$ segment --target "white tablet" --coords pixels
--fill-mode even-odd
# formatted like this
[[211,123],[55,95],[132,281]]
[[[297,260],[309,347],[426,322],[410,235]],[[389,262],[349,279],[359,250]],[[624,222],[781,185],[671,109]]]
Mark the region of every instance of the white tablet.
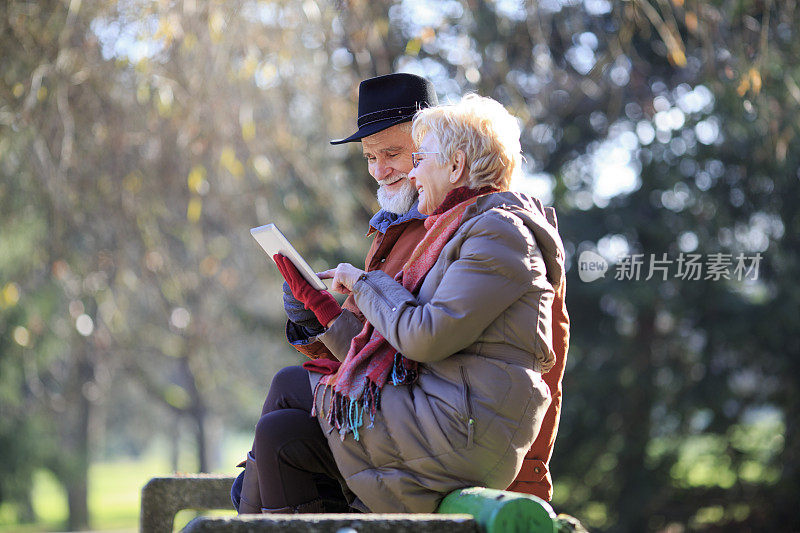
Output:
[[276,254],[280,254],[288,258],[303,276],[306,281],[314,288],[320,290],[326,290],[327,288],[323,282],[282,233],[273,223],[250,229],[251,234],[269,256],[271,258]]

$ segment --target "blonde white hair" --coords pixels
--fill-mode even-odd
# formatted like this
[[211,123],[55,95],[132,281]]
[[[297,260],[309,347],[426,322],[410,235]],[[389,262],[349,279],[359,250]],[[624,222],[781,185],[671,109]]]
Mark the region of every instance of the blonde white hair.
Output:
[[468,186],[473,189],[491,186],[503,191],[508,190],[515,175],[520,171],[521,161],[520,129],[517,120],[498,101],[474,94],[466,94],[459,103],[426,108],[416,112],[412,127],[412,138],[417,146],[427,134],[433,134],[439,142],[440,152],[438,156],[440,164],[446,164],[454,160],[455,153],[460,150],[465,154]]

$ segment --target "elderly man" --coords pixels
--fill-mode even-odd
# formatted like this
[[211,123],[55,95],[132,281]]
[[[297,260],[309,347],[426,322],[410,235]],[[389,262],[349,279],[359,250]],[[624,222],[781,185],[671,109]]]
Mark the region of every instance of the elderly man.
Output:
[[[371,220],[368,234],[374,237],[365,261],[366,271],[381,270],[392,276],[399,272],[409,256],[426,231],[423,224],[424,218],[417,209],[417,193],[407,176],[412,168],[411,154],[415,148],[411,137],[411,120],[418,109],[438,104],[434,87],[428,80],[412,74],[399,73],[369,79],[362,82],[359,88],[357,131],[351,136],[330,142],[336,144],[361,141],[363,154],[370,174],[378,183],[377,199],[381,209]],[[341,309],[332,298],[327,299],[328,312],[337,318],[326,330],[313,313],[293,297],[288,285],[284,283],[284,303],[288,318],[287,335],[290,343],[310,358],[335,358],[341,360],[346,356],[351,340],[362,327],[363,318],[350,297]]]

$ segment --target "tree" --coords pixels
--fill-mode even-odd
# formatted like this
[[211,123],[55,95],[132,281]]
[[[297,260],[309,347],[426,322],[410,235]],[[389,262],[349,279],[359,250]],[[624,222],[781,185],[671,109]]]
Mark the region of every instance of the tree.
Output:
[[[3,457],[0,500],[19,502],[20,515],[31,515],[29,491],[34,466],[50,468],[68,490],[71,530],[88,526],[87,464],[113,448],[140,450],[152,436],[174,438],[187,427],[193,438],[198,471],[213,468],[216,426],[251,428],[271,373],[299,357],[284,343],[278,276],[246,233],[254,225],[275,221],[319,268],[345,260],[358,263],[368,245],[362,231],[377,202],[357,149],[330,148],[327,140],[351,132],[358,80],[398,69],[429,76],[445,101],[471,90],[497,98],[522,120],[526,168],[518,187],[556,206],[568,254],[568,305],[574,322],[562,425],[551,467],[556,481],[555,505],[601,531],[663,530],[673,524],[692,529],[764,529],[797,524],[794,502],[798,478],[797,312],[798,239],[796,139],[800,101],[796,1],[541,1],[531,3],[464,1],[323,3],[318,1],[98,2],[6,2],[0,9],[0,323],[0,447]],[[599,253],[610,265],[605,279],[583,283],[575,266],[583,251]],[[676,275],[692,254],[703,257],[700,280]],[[758,274],[736,269],[739,253],[749,266],[760,253]],[[712,255],[731,278],[707,276]],[[623,267],[642,253],[640,280]],[[132,421],[146,421],[145,439],[131,432]]]
[[[306,99],[304,90],[319,94],[332,82],[344,93],[352,86],[346,71],[320,67],[320,57],[331,53],[320,25],[330,25],[333,13],[312,3],[210,3],[200,7],[148,2],[79,4],[11,2],[3,7],[2,48],[11,61],[3,61],[0,92],[4,120],[0,138],[5,153],[3,199],[12,216],[3,221],[4,234],[13,235],[3,267],[3,331],[16,341],[0,355],[7,368],[7,389],[25,400],[16,411],[20,424],[31,410],[53,425],[37,463],[47,465],[65,485],[70,501],[70,530],[88,526],[87,468],[108,423],[134,439],[126,418],[107,420],[108,413],[124,412],[116,395],[133,381],[147,397],[139,406],[154,422],[146,431],[166,433],[183,417],[193,422],[199,471],[212,468],[210,424],[232,411],[233,422],[252,427],[269,374],[297,357],[286,344],[264,340],[279,337],[283,326],[277,279],[246,230],[266,219],[306,230],[294,241],[311,255],[327,258],[360,254],[356,247],[366,245],[351,221],[372,207],[358,207],[359,194],[333,202],[328,194],[331,179],[344,186],[348,182],[324,148],[328,133],[311,122],[311,116],[327,116],[336,124],[345,111],[343,101],[331,93],[326,102]],[[16,472],[30,479],[30,469],[21,457],[13,463]],[[340,242],[331,235],[330,228],[339,228]],[[9,438],[20,431],[9,424]],[[364,190],[364,179],[352,189]]]

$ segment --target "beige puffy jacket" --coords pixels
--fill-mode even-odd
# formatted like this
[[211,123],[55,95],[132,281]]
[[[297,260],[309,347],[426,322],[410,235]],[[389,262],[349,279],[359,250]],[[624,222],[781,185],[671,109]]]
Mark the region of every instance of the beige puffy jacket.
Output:
[[[372,428],[362,427],[357,442],[349,432],[344,441],[322,416],[317,416],[343,477],[364,506],[372,512],[433,512],[444,495],[459,488],[477,485],[503,489],[513,481],[534,438],[551,398],[541,377],[554,363],[551,334],[551,308],[555,283],[562,279],[564,251],[556,229],[546,220],[541,202],[521,194],[506,192],[484,196],[466,210],[463,221],[426,277],[416,298],[383,271],[370,272],[352,287],[357,306],[385,338],[408,358],[421,362],[418,380],[411,386],[393,386],[390,381],[382,390],[381,405]],[[329,329],[328,336],[354,337],[361,325],[341,323]],[[344,359],[347,341],[330,342],[335,356]],[[331,391],[318,394],[317,409],[321,414]],[[320,376],[311,374],[312,388]]]

